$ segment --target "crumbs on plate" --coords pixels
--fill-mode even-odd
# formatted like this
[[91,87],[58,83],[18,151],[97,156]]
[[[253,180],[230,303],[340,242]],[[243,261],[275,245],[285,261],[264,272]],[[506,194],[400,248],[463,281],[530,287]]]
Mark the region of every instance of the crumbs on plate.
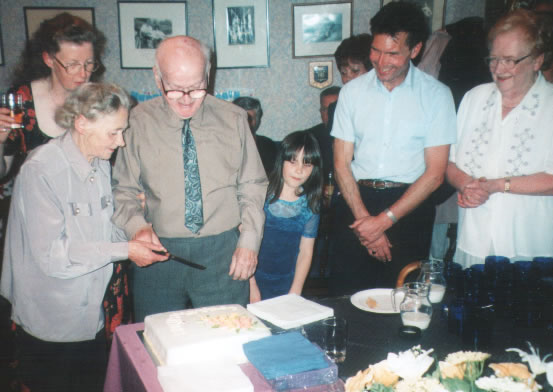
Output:
[[369,296],[366,300],[366,303],[369,308],[373,309],[377,307],[378,305],[377,301],[374,299],[370,297]]

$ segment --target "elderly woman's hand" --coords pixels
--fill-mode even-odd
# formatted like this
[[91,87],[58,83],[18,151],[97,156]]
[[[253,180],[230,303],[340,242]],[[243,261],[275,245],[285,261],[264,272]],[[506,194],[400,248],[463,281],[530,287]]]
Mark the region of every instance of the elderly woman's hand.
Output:
[[137,266],[144,267],[160,261],[164,261],[168,259],[168,254],[162,254],[162,255],[152,252],[154,251],[167,252],[163,246],[147,242],[135,240],[131,240],[129,243],[129,259],[133,261]]
[[474,208],[479,206],[485,203],[488,199],[490,194],[489,187],[485,178],[478,179],[474,179],[464,185],[462,189],[458,193],[458,205],[463,208]]

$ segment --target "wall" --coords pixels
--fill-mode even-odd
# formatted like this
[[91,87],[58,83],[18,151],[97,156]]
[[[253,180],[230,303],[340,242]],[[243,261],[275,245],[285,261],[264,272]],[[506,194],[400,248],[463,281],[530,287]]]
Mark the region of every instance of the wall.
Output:
[[[215,77],[215,91],[235,88],[244,89],[261,100],[264,110],[264,115],[259,133],[280,140],[291,131],[306,128],[320,122],[318,96],[320,90],[309,86],[308,79],[308,65],[310,61],[327,60],[331,58],[292,59],[292,3],[322,2],[319,0],[269,0],[270,60],[270,68],[232,69],[217,70]],[[137,70],[121,69],[120,61],[117,0],[0,0],[0,24],[2,31],[4,50],[4,66],[0,68],[0,90],[6,90],[9,86],[10,77],[24,45],[25,29],[23,6],[42,7],[95,7],[96,26],[108,37],[108,44],[104,62],[107,68],[105,81],[115,81],[130,91],[156,91],[150,70]],[[188,34],[213,46],[212,0],[187,0],[188,18]],[[446,8],[446,24],[454,22],[467,16],[484,16],[485,1],[479,0],[448,0]],[[380,0],[353,0],[353,33],[357,34],[369,31],[369,20],[380,9]],[[337,71],[334,68],[334,84],[341,85]]]

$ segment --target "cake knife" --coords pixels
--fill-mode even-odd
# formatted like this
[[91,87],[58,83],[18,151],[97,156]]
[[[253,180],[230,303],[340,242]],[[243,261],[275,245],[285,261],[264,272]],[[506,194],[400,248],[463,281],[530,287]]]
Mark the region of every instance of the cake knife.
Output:
[[153,251],[154,253],[162,255],[167,255],[169,258],[182,263],[189,266],[197,269],[204,270],[207,268],[203,265],[198,264],[185,259],[174,255],[168,252],[157,251]]

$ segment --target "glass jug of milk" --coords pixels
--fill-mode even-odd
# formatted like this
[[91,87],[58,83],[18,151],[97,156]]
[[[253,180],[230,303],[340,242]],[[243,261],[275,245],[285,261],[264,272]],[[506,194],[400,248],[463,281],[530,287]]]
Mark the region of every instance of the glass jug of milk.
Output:
[[433,260],[422,262],[421,267],[421,271],[417,280],[419,282],[426,283],[430,286],[429,291],[429,301],[434,304],[440,303],[444,296],[446,289],[446,281],[443,272],[443,264],[441,261]]
[[413,282],[409,283],[405,283],[403,287],[392,290],[392,302],[395,310],[397,308],[397,303],[396,298],[400,294],[404,294],[403,299],[399,305],[399,310],[403,325],[415,326],[423,330],[427,328],[430,322],[432,314],[432,306],[429,300],[430,285],[422,282]]

